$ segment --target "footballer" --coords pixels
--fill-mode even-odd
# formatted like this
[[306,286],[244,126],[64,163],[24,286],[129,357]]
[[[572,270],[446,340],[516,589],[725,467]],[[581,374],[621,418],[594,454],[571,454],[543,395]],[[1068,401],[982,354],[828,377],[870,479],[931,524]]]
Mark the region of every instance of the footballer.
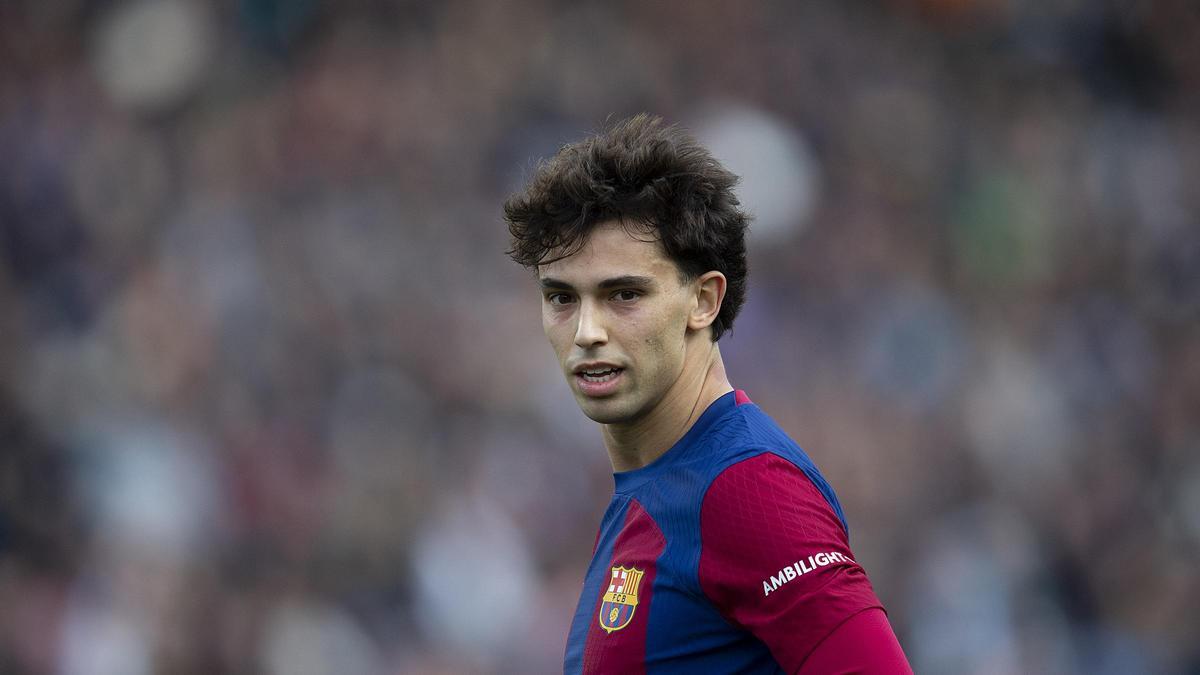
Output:
[[747,272],[745,234],[749,220],[732,192],[737,179],[687,133],[652,116],[639,115],[565,147],[539,167],[524,190],[505,201],[504,212],[512,238],[510,257],[535,272],[540,289],[543,328],[582,413],[599,424],[614,469],[615,491],[603,519],[569,634],[564,665],[566,673],[910,673],[911,669],[866,574],[850,550],[844,513],[833,490],[804,451],[743,392],[729,384],[718,341],[730,329],[745,298]]

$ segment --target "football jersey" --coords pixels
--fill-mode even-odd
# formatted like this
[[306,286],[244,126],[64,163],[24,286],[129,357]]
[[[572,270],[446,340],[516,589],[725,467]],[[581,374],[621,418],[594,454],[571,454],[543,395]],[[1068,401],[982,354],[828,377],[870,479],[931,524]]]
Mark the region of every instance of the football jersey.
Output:
[[865,573],[851,554],[843,511],[834,492],[806,454],[740,390],[726,394],[713,403],[679,441],[653,463],[639,469],[615,474],[615,492],[604,516],[568,638],[565,660],[565,673],[795,673],[820,641],[851,616],[880,605]]

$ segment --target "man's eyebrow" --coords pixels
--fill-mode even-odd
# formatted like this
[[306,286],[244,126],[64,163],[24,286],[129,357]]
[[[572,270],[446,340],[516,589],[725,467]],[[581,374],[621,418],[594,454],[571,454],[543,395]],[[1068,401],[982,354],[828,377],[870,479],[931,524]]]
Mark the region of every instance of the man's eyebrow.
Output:
[[630,275],[617,277],[603,280],[597,285],[602,289],[609,289],[619,287],[631,286],[638,287],[649,287],[654,285],[654,281],[651,277]]
[[[650,287],[654,285],[654,281],[651,277],[632,275],[626,275],[602,280],[596,285],[603,290],[621,287]],[[572,285],[564,281],[548,277],[539,278],[540,286],[544,289],[550,289],[575,290]]]
[[564,281],[563,281],[548,277],[544,277],[539,279],[540,286],[544,289],[558,289],[573,290],[572,286]]

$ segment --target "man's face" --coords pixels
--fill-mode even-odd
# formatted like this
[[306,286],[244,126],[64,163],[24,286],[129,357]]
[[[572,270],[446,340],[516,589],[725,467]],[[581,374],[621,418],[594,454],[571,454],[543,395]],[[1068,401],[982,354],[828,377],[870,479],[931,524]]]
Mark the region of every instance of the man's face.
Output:
[[607,425],[634,422],[653,409],[678,379],[685,364],[688,312],[696,305],[691,285],[682,283],[678,270],[657,241],[640,241],[615,222],[597,225],[580,251],[568,257],[537,268],[541,285],[543,327],[582,411],[593,420]]

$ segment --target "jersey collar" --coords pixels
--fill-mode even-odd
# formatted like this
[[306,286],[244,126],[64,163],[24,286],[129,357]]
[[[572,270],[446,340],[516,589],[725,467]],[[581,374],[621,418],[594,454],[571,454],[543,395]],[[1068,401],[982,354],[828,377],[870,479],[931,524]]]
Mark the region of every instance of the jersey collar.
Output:
[[732,410],[742,401],[750,401],[740,389],[723,395],[714,401],[696,421],[688,431],[669,449],[654,461],[644,467],[624,472],[614,472],[615,492],[621,494],[630,492],[652,480],[664,471],[686,459],[689,449],[694,446],[697,440],[703,437],[716,421]]

